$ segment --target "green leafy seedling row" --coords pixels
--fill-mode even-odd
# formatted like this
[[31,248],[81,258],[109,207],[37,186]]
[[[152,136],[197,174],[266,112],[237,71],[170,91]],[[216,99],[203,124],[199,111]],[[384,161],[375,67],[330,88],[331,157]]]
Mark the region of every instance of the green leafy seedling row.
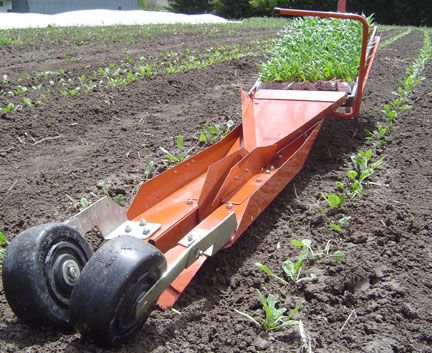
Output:
[[333,80],[338,79],[346,81],[353,81],[357,75],[360,62],[360,55],[362,39],[362,27],[359,21],[330,18],[306,17],[295,19],[280,33],[280,37],[271,51],[267,60],[260,65],[261,77],[262,82],[271,81],[305,81],[314,82],[320,80]]

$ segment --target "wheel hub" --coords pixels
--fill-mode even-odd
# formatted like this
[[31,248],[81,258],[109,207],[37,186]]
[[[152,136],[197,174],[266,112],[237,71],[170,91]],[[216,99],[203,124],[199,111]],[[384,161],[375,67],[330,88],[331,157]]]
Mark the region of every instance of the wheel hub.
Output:
[[76,261],[72,260],[67,260],[63,263],[62,268],[62,270],[63,278],[66,283],[71,286],[74,286],[79,277],[80,273],[80,269],[79,266]]
[[53,298],[57,300],[64,305],[68,305],[71,293],[79,278],[83,267],[86,262],[85,256],[81,250],[74,244],[66,242],[59,242],[52,247],[46,256],[45,265],[45,269],[48,280],[48,285],[53,294]]

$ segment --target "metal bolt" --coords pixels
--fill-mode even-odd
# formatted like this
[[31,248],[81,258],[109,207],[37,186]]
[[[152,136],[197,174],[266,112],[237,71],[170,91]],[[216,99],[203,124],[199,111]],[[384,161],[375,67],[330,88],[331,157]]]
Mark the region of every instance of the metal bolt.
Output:
[[271,172],[268,168],[265,172],[266,174],[270,174]]
[[191,234],[189,234],[187,238],[188,241],[191,242],[193,241],[193,235]]
[[148,235],[150,233],[150,229],[148,227],[144,227],[146,228],[143,228],[143,230],[142,234],[144,235]]
[[147,223],[145,219],[143,218],[141,218],[139,222],[139,226],[141,226],[142,227],[147,225]]
[[256,181],[257,182],[261,182],[261,178],[257,178]]
[[195,253],[198,257],[202,255],[203,253],[203,251],[199,250],[198,248],[195,252]]
[[68,268],[68,276],[69,276],[71,280],[76,280],[78,277],[78,272],[76,268],[72,265],[69,265]]
[[126,233],[130,233],[132,230],[132,228],[128,225],[126,225],[125,230]]
[[193,199],[192,198],[188,198],[187,201],[187,203],[188,205],[192,205],[193,203]]
[[307,133],[304,133],[303,136],[304,140],[305,139],[308,137]]
[[272,170],[274,170],[275,168],[272,164],[270,168]]
[[228,209],[232,209],[233,205],[231,202],[230,202],[226,204],[226,208]]
[[280,154],[278,155],[279,159],[282,159],[284,157],[282,156],[284,155]]
[[74,286],[76,281],[78,280],[80,273],[80,269],[77,263],[73,260],[67,260],[63,263],[62,267],[62,271],[63,279],[69,286]]

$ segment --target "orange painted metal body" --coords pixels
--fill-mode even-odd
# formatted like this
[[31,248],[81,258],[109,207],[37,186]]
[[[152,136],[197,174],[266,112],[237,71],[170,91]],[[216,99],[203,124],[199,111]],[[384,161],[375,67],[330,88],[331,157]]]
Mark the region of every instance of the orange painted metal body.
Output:
[[[225,247],[232,245],[238,238],[301,169],[316,137],[325,117],[331,115],[347,101],[347,94],[343,92],[301,91],[287,91],[263,89],[249,93],[242,92],[242,106],[243,122],[222,140],[210,147],[143,184],[134,199],[127,212],[127,219],[137,221],[144,217],[149,223],[161,223],[161,228],[147,240],[164,253],[169,266],[175,262],[187,248],[178,242],[194,229],[212,229],[234,211],[237,219],[237,230],[231,236]],[[159,298],[158,304],[164,308],[172,305],[208,256],[202,254],[196,262],[182,272]],[[360,68],[360,94],[372,62],[370,58],[365,68]],[[299,11],[294,14],[320,16],[313,12]],[[355,97],[356,108],[361,105]]]

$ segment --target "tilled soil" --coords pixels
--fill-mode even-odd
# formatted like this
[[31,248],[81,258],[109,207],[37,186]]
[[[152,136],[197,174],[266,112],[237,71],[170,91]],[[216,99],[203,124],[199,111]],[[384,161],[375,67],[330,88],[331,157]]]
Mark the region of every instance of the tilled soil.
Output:
[[[423,46],[423,31],[413,30],[410,34],[379,50],[367,84],[359,117],[350,121],[330,117],[326,119],[303,169],[233,246],[208,259],[174,306],[176,311],[155,310],[137,337],[114,352],[296,352],[304,343],[297,326],[278,331],[264,332],[233,310],[239,310],[257,317],[264,317],[256,290],[277,295],[280,306],[290,308],[304,301],[295,318],[303,322],[304,335],[313,352],[432,352],[432,296],[431,181],[431,126],[432,66],[428,64],[424,73],[425,79],[415,89],[409,102],[414,109],[405,111],[398,117],[380,153],[386,156],[362,197],[347,201],[338,213],[352,217],[340,234],[325,231],[322,218],[314,205],[320,200],[320,192],[329,193],[335,190],[334,182],[344,180],[351,156],[358,149],[367,149],[364,129],[371,129],[379,119],[381,106],[393,100],[392,93],[406,75],[405,69]],[[257,65],[263,57],[245,57],[178,74],[159,75],[109,90],[109,100],[99,92],[67,98],[55,93],[48,104],[5,113],[0,117],[1,145],[0,187],[2,198],[0,209],[0,229],[9,240],[25,229],[43,223],[66,220],[78,211],[81,196],[92,202],[104,195],[96,183],[103,181],[112,195],[125,193],[127,205],[144,179],[145,165],[152,160],[157,162],[151,176],[163,170],[161,146],[173,150],[175,137],[182,133],[187,148],[197,145],[197,137],[204,124],[224,124],[230,119],[240,123],[240,89],[249,89],[257,77]],[[161,51],[189,48],[197,49],[243,42],[247,39],[263,39],[275,35],[276,29],[239,31],[204,35],[197,33],[137,36],[133,43],[115,42],[106,43],[88,37],[85,45],[78,41],[41,42],[34,46],[8,46],[0,48],[1,74],[7,73],[13,81],[25,72],[34,73],[64,69],[77,77],[87,64],[95,67],[123,59],[122,49],[127,45],[135,55],[156,55]],[[1,289],[0,302],[0,352],[93,352],[102,350],[76,334],[60,332],[53,328],[30,328],[21,323],[11,311]],[[315,273],[316,281],[284,286],[266,275],[254,265],[258,262],[265,264],[282,277],[282,262],[297,257],[297,249],[288,242],[293,239],[311,239],[313,249],[324,249],[330,240],[331,250],[342,250],[347,257],[340,263],[329,258],[307,264],[304,275]],[[83,58],[79,63],[64,62],[66,55]],[[401,30],[392,30],[381,33],[383,41]],[[102,242],[95,236],[90,236],[92,247],[97,248]],[[7,99],[2,96],[0,106],[5,106]]]

